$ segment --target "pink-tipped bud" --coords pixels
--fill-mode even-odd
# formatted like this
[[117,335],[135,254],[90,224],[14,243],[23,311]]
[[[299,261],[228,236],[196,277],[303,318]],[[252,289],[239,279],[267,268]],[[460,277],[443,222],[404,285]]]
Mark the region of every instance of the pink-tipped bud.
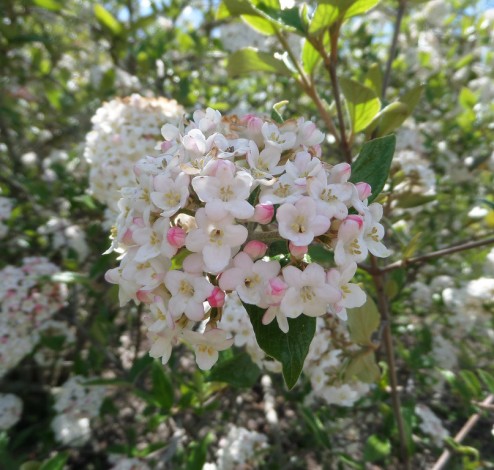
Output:
[[291,242],[289,242],[289,250],[292,256],[293,256],[297,259],[302,259],[305,254],[307,254],[308,250],[308,246],[297,246],[295,245]]
[[356,184],[355,185],[358,193],[359,199],[363,201],[368,198],[371,194],[372,190],[371,186],[367,183],[363,182],[360,182]]
[[229,175],[234,175],[236,171],[235,164],[229,160],[221,159],[211,159],[206,165],[203,172],[205,175],[212,176]]
[[214,288],[211,294],[207,299],[212,308],[218,307],[222,307],[224,305],[225,301],[225,292],[218,287],[214,287]]
[[288,286],[281,277],[275,277],[270,280],[268,284],[268,293],[272,298],[270,304],[275,304],[281,300],[287,290]]
[[257,204],[255,207],[255,211],[252,220],[258,223],[263,224],[268,224],[273,219],[274,213],[274,206],[271,204]]
[[139,301],[148,304],[153,303],[154,299],[153,295],[151,291],[139,290],[136,292],[136,296]]
[[262,119],[252,114],[248,114],[244,116],[243,115],[242,122],[246,124],[249,131],[257,132],[261,132],[263,121]]
[[351,166],[347,163],[341,163],[334,166],[330,171],[331,177],[334,183],[342,183],[346,182],[350,178],[351,172]]
[[349,222],[357,223],[358,224],[358,228],[361,229],[363,225],[364,221],[362,217],[357,215],[351,214],[346,217],[346,219],[342,222],[345,224],[347,224]]
[[129,246],[133,245],[134,244],[133,235],[132,237],[133,233],[132,231],[129,227],[125,232],[121,240],[122,242],[123,243]]
[[185,239],[187,234],[185,230],[181,227],[171,227],[168,231],[166,237],[171,246],[178,248],[185,246]]
[[160,145],[161,150],[162,152],[166,152],[168,150],[173,146],[173,142],[169,141],[163,141]]
[[260,241],[256,240],[251,240],[244,247],[243,251],[249,255],[253,260],[261,258],[264,256],[268,248],[268,245]]

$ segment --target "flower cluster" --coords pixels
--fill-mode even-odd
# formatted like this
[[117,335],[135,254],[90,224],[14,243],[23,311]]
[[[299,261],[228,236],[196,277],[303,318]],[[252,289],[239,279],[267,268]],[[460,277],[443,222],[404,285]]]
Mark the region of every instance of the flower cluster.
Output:
[[143,156],[155,154],[156,143],[160,140],[159,123],[168,122],[177,122],[183,114],[183,109],[175,101],[162,98],[149,98],[134,94],[123,99],[117,98],[103,105],[92,118],[93,129],[86,137],[84,156],[91,166],[90,175],[90,186],[93,196],[109,208],[108,221],[114,221],[121,188],[134,184],[134,176],[131,170],[133,164]]
[[11,394],[0,394],[0,431],[5,431],[9,429],[16,424],[19,420],[22,414],[23,404],[20,398],[15,395]]
[[[369,251],[379,257],[389,253],[381,241],[385,231],[380,222],[383,210],[379,204],[366,204],[372,188],[366,183],[350,183],[351,167],[345,163],[332,166],[321,162],[321,143],[325,137],[313,123],[302,118],[279,124],[252,115],[224,117],[217,110],[195,111],[192,121],[185,125],[164,124],[160,157],[144,157],[133,167],[138,186],[123,188],[112,247],[122,252],[120,266],[107,272],[106,279],[119,285],[122,305],[131,299],[151,304],[147,324],[152,356],[168,361],[173,345],[181,339],[193,345],[199,368],[208,369],[217,361],[218,352],[231,346],[233,340],[218,325],[226,293],[236,292],[243,303],[254,305],[264,310],[263,324],[276,320],[283,333],[289,330],[288,319],[304,315],[317,318],[330,312],[346,320],[346,309],[363,305],[366,297],[358,285],[351,283],[359,262],[364,261]],[[317,243],[334,252],[334,266],[327,270],[307,257],[309,244]]]
[[52,275],[60,271],[57,267],[44,258],[38,257],[30,258],[24,258],[21,267],[8,266],[0,271],[0,377],[4,376],[6,372],[15,366],[25,356],[30,353],[39,340],[40,336],[40,327],[64,306],[67,293],[64,284],[44,282],[39,277]]
[[77,446],[82,445],[88,441],[91,434],[90,423],[90,419],[98,416],[100,407],[104,398],[105,392],[105,387],[99,386],[89,386],[84,383],[90,379],[80,376],[73,376],[63,384],[57,395],[54,407],[58,414],[53,420],[51,424],[56,440],[66,445]]

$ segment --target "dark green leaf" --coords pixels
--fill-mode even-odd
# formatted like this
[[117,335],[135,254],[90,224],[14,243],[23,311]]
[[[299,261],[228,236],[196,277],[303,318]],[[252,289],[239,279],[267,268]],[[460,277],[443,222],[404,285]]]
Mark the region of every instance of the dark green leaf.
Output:
[[315,332],[316,319],[308,316],[302,315],[294,319],[288,319],[289,327],[289,331],[286,335],[279,328],[275,320],[268,325],[262,325],[262,317],[265,311],[257,306],[248,304],[244,304],[249,316],[259,345],[267,355],[281,362],[285,381],[289,389],[293,388],[301,374],[302,368]]
[[230,77],[236,77],[244,75],[250,75],[254,72],[268,72],[280,75],[291,76],[292,72],[288,68],[282,61],[274,58],[270,53],[260,52],[253,48],[246,48],[237,51],[230,56],[228,61],[227,70]]
[[494,376],[486,371],[480,370],[477,371],[477,372],[479,376],[487,388],[490,393],[494,393]]
[[100,4],[96,4],[93,9],[97,20],[103,27],[113,35],[116,36],[120,35],[123,31],[123,27],[115,17]]
[[280,110],[290,102],[287,100],[283,100],[273,105],[271,113],[271,118],[278,123],[282,124],[284,121]]
[[154,362],[153,358],[147,354],[146,354],[135,361],[131,368],[129,372],[129,381],[134,382],[140,374]]
[[206,461],[207,455],[207,451],[209,446],[215,439],[213,433],[208,433],[201,441],[200,443],[192,443],[187,449],[187,460],[185,470],[202,470]]
[[213,368],[206,381],[213,381],[224,382],[234,387],[241,388],[250,388],[256,383],[261,371],[246,352],[239,353],[232,358],[218,364]]
[[349,113],[352,125],[353,132],[356,133],[362,131],[368,126],[379,111],[380,107],[380,101],[373,90],[353,80],[341,78],[340,81],[341,87],[346,100]]
[[174,393],[173,386],[168,376],[165,372],[164,367],[159,361],[155,360],[152,365],[152,379],[153,387],[152,394],[163,409],[169,411],[173,405],[174,399]]
[[378,329],[380,322],[380,315],[374,302],[370,296],[367,296],[367,301],[362,307],[352,308],[347,310],[348,316],[348,320],[347,322],[351,339],[355,343],[361,345],[372,345],[371,335]]
[[305,407],[301,407],[300,412],[306,424],[309,428],[320,445],[328,449],[332,448],[330,440],[328,436],[328,432],[324,425],[318,417],[313,410]]
[[388,176],[391,163],[394,154],[396,142],[396,138],[393,134],[381,138],[375,139],[364,144],[357,160],[353,163],[352,168],[351,182],[355,183],[363,181],[368,183],[372,189],[372,194],[369,198],[369,203],[373,201],[379,194],[382,190],[386,182]]

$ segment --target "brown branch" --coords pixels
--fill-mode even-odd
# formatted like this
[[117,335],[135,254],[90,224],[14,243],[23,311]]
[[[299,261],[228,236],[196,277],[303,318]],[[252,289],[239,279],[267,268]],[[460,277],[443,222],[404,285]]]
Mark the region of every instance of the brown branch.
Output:
[[[419,264],[438,257],[455,253],[483,246],[489,245],[494,243],[494,237],[487,238],[487,239],[464,243],[435,251],[430,253],[415,257],[395,262],[381,268],[378,270],[383,273],[414,264]],[[372,273],[373,268],[368,271]]]
[[373,268],[373,272],[372,276],[376,290],[379,310],[381,315],[381,325],[388,367],[391,390],[391,397],[393,410],[396,421],[398,431],[400,447],[400,455],[404,470],[410,470],[410,465],[404,421],[401,411],[401,403],[399,395],[395,358],[392,337],[389,306],[388,299],[385,292],[383,274],[379,269],[376,256],[371,256],[371,263]]
[[[457,434],[454,438],[454,442],[460,444],[477,423],[481,417],[481,413],[475,413],[470,417],[462,428]],[[446,465],[453,453],[449,450],[444,450],[440,457],[434,465],[431,470],[442,470]],[[479,406],[490,406],[494,400],[494,395],[490,394]]]

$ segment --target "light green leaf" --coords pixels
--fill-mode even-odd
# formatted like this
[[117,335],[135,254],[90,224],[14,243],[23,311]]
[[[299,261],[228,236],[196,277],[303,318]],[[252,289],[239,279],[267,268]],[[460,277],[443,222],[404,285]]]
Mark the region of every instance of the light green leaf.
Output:
[[61,10],[62,6],[58,1],[54,0],[33,0],[33,3],[37,6],[45,9],[51,11],[57,12]]
[[217,364],[211,371],[207,379],[208,382],[213,381],[224,382],[236,388],[251,388],[257,381],[261,373],[261,371],[246,352],[239,353],[232,358]]
[[351,2],[351,6],[346,10],[344,17],[346,19],[359,15],[368,11],[374,7],[378,4],[380,0],[355,0]]
[[374,130],[377,137],[381,137],[387,135],[400,126],[407,118],[410,114],[408,106],[398,101],[392,103],[387,106],[379,113],[375,117],[366,129],[366,132],[369,136]]
[[381,96],[383,77],[382,72],[379,64],[375,63],[368,70],[364,79],[364,85],[371,89],[375,92],[376,96]]
[[271,113],[271,118],[278,123],[283,124],[284,120],[281,113],[281,109],[286,106],[289,102],[288,100],[283,100],[273,105]]
[[246,75],[250,75],[254,72],[268,72],[280,75],[291,76],[292,72],[288,68],[282,61],[274,58],[270,53],[260,52],[253,48],[246,48],[234,52],[229,58],[227,68],[228,73],[231,78]]
[[312,75],[316,66],[320,62],[321,58],[320,54],[317,51],[308,40],[304,40],[304,44],[302,50],[302,62],[304,70],[307,74]]
[[351,340],[357,344],[367,346],[373,344],[371,338],[373,333],[378,329],[380,322],[380,315],[374,302],[370,296],[367,296],[366,302],[363,306],[347,310],[348,316],[348,320],[347,322]]
[[276,28],[272,21],[256,15],[242,15],[241,17],[243,21],[244,21],[252,28],[259,33],[268,36],[274,35],[276,32]]
[[375,92],[371,89],[353,80],[342,78],[340,81],[341,87],[346,100],[349,113],[352,125],[353,132],[356,133],[362,131],[368,126],[379,111],[380,107],[380,101]]
[[404,248],[403,251],[402,258],[405,260],[412,257],[416,252],[419,247],[420,243],[423,233],[421,232],[417,232],[408,243]]
[[382,438],[375,434],[373,434],[368,438],[364,447],[364,462],[375,462],[383,459],[388,456],[391,452],[391,444],[387,438]]
[[460,92],[459,97],[459,102],[462,107],[466,110],[469,110],[473,108],[477,102],[477,98],[476,94],[467,88],[463,87]]
[[343,377],[345,381],[351,381],[352,379],[356,379],[365,383],[375,383],[380,379],[381,373],[379,368],[375,360],[375,353],[370,349],[368,350],[364,350],[351,358],[345,369]]
[[60,453],[46,461],[42,463],[42,464],[39,468],[39,470],[63,470],[65,464],[67,460],[69,455],[68,452],[62,452],[64,453]]
[[319,3],[315,11],[309,26],[309,35],[316,35],[322,31],[329,28],[336,22],[339,17],[340,13],[340,9],[338,7],[331,4],[325,4]]
[[397,197],[397,207],[404,208],[410,208],[417,207],[432,201],[436,199],[436,195],[425,195],[412,192],[401,192]]
[[262,320],[265,310],[253,305],[248,304],[244,304],[250,318],[255,333],[256,339],[259,345],[267,355],[281,362],[282,366],[283,376],[289,389],[293,388],[301,374],[302,368],[315,332],[316,319],[305,315],[301,315],[297,318],[293,319],[288,319],[289,327],[289,332],[286,334],[281,331],[275,320],[268,325],[263,325]]
[[409,90],[400,97],[399,101],[407,105],[408,107],[409,114],[411,114],[420,101],[422,95],[426,85],[421,84],[416,86]]
[[372,193],[369,199],[369,203],[373,201],[379,194],[382,190],[387,180],[392,159],[395,152],[396,138],[393,134],[382,138],[375,139],[364,144],[358,158],[352,165],[352,173],[350,181],[355,183],[362,181],[366,182],[372,187]]
[[94,7],[94,13],[99,23],[105,28],[113,35],[116,36],[120,35],[123,31],[123,27],[115,17],[107,10],[100,4],[96,4]]

